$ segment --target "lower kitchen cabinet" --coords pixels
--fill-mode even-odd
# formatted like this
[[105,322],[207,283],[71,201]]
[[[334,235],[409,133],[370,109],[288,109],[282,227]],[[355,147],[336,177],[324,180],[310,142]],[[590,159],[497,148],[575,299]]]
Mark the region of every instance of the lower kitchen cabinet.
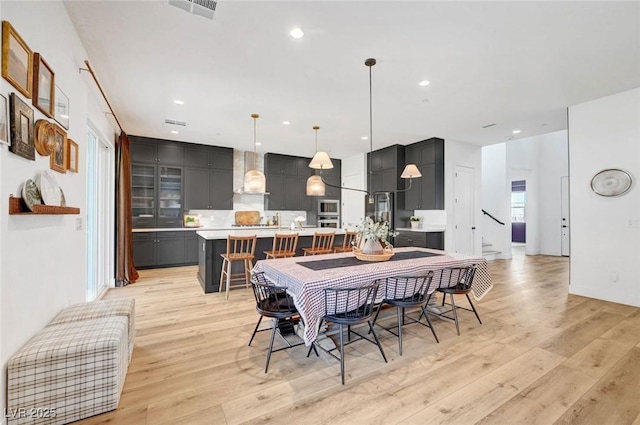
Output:
[[197,237],[194,231],[168,231],[166,232],[137,232],[133,234],[133,252],[134,264],[137,269],[178,266],[187,265],[194,265],[198,263],[198,246]]
[[410,231],[412,232],[399,231],[399,232],[395,239],[394,247],[419,247],[443,250],[444,248],[444,232],[420,232]]

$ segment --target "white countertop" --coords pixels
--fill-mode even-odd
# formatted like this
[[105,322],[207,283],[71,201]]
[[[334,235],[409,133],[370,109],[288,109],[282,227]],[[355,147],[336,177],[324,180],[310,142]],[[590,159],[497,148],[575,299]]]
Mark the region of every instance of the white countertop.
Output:
[[406,231],[417,232],[425,232],[423,233],[432,232],[442,232],[446,231],[446,226],[442,225],[430,225],[426,226],[423,226],[417,229],[409,228],[398,228],[394,229],[397,231],[401,231],[406,232]]
[[255,234],[259,238],[272,238],[276,233],[281,234],[286,234],[297,233],[301,236],[313,236],[315,232],[321,232],[326,233],[333,232],[337,235],[343,234],[346,232],[341,229],[317,228],[304,228],[301,230],[296,230],[284,229],[278,230],[277,227],[264,227],[248,228],[244,227],[240,228],[235,227],[231,229],[201,230],[197,231],[197,235],[205,239],[210,240],[226,239],[229,236],[250,236]]
[[[132,233],[152,232],[175,231],[219,231],[226,230],[224,231],[245,229],[248,230],[260,229],[267,230],[277,230],[279,226],[250,226],[234,227],[230,226],[214,227],[206,227],[186,227],[164,228],[138,228],[132,229]],[[290,230],[288,226],[282,228],[283,231]],[[316,227],[303,226],[303,228],[307,228],[311,229]]]

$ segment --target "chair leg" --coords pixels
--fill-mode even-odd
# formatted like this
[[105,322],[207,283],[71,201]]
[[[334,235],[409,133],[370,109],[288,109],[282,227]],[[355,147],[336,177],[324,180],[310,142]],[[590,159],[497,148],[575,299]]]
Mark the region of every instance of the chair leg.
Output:
[[229,298],[229,294],[231,282],[232,267],[232,263],[231,261],[227,261],[227,265],[226,276],[226,300],[230,299]]
[[401,320],[405,319],[404,318],[404,308],[398,307],[397,308],[398,328],[398,333],[399,353],[401,357],[402,355],[402,326],[403,324]]
[[340,324],[340,356],[341,376],[341,380],[343,386],[345,382],[344,371],[344,343],[343,328],[343,324]]
[[458,336],[460,335],[458,320],[457,311],[457,307],[456,307],[453,294],[450,294],[452,309],[453,314],[457,332]]
[[347,331],[348,337],[348,342],[351,342],[351,325],[347,325],[348,333]]
[[480,324],[482,324],[482,323],[475,307],[471,301],[468,294],[465,294],[470,305],[471,305],[472,309],[476,316]]
[[265,368],[265,373],[267,373],[271,355],[272,353],[272,349],[275,337],[275,335],[277,331],[277,322],[274,318],[273,323],[273,324],[270,342],[268,350]]
[[219,292],[223,292],[222,291],[224,285],[225,273],[225,269],[227,261],[227,259],[225,258],[223,258],[223,262],[222,264],[220,277],[219,286]]
[[377,335],[374,330],[371,321],[367,321],[368,324],[373,335],[377,345],[380,351],[385,362],[386,364],[387,362],[387,360],[382,347],[378,339]]
[[424,315],[430,328],[437,343],[439,343],[438,337],[437,336],[433,325],[428,316],[425,306],[424,305],[420,308],[422,308],[421,318],[423,314]]
[[[384,302],[380,303],[377,310],[375,315],[374,316],[372,323],[374,326],[377,319],[383,304],[383,303]],[[369,334],[372,332],[370,331],[367,333]]]
[[263,317],[261,314],[254,330],[250,340],[248,346],[251,346],[251,344],[257,332],[259,326]]

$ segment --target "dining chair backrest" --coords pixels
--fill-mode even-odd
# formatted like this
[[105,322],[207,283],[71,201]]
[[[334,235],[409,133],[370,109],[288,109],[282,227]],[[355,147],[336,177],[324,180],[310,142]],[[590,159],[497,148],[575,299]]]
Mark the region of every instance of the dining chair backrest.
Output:
[[298,233],[286,234],[280,234],[276,233],[274,237],[272,251],[275,256],[287,256],[285,255],[295,256],[299,235]]
[[335,236],[335,232],[315,232],[314,235],[311,248],[305,249],[305,253],[306,252],[314,254],[323,253],[331,253],[333,250],[333,245]]
[[257,235],[245,236],[235,236],[229,235],[227,239],[227,256],[231,256],[244,255],[253,256],[255,252]]
[[290,313],[296,311],[292,298],[287,292],[288,287],[282,286],[278,286],[267,280],[262,273],[257,273],[252,276],[251,281],[256,302],[256,307],[259,313]]
[[437,285],[433,284],[433,272],[429,271],[426,275],[413,277],[409,276],[395,276],[381,279],[385,284],[384,288],[385,292],[384,299],[389,300],[397,300],[412,299],[416,301],[421,301],[425,299],[427,295],[432,293],[436,290]]
[[353,245],[355,245],[357,233],[354,231],[346,231],[344,236],[343,243],[343,247],[346,251],[346,249],[351,249]]
[[447,268],[435,271],[433,281],[436,288],[456,288],[462,290],[470,290],[475,274],[476,268],[476,264],[464,267],[457,267]]
[[366,320],[373,315],[373,308],[379,285],[378,281],[366,286],[350,288],[328,288],[324,290],[325,314],[331,321],[347,323],[351,321],[357,321]]

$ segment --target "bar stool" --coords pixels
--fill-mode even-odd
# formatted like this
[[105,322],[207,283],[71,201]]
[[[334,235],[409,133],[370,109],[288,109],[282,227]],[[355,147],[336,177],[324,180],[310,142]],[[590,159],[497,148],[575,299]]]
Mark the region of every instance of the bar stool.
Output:
[[299,236],[298,233],[288,234],[278,234],[276,233],[274,237],[272,250],[262,251],[266,254],[266,259],[273,258],[283,258],[294,257],[296,254],[296,250]]
[[315,232],[312,242],[312,247],[308,248],[303,248],[304,256],[309,255],[315,255],[333,253],[333,245],[335,234],[335,232]]
[[333,248],[334,253],[351,252],[353,248],[353,246],[356,242],[356,237],[357,233],[354,231],[346,231],[343,241],[343,245],[335,245]]
[[[227,249],[226,253],[220,254],[223,259],[220,281],[219,291],[222,291],[223,283],[226,287],[226,297],[227,301],[232,280],[242,279],[242,275],[244,275],[245,285],[248,289],[250,282],[250,274],[252,269],[256,243],[256,235],[248,236],[233,236],[229,235],[227,241]],[[244,265],[244,273],[232,274],[232,265],[234,261],[243,261]]]

